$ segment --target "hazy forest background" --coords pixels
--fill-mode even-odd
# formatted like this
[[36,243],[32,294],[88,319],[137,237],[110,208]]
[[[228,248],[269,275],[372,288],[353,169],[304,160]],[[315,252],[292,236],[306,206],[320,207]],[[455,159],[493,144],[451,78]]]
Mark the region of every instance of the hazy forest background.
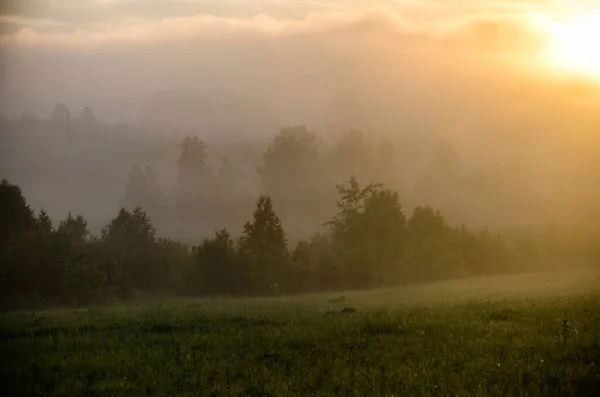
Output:
[[[159,93],[148,100],[149,122],[104,124],[87,105],[80,113],[58,103],[49,116],[26,115],[1,119],[2,261],[3,304],[10,307],[43,303],[85,303],[130,297],[137,291],[175,294],[278,294],[375,287],[470,276],[599,265],[600,165],[597,154],[598,122],[592,115],[573,132],[564,120],[566,111],[576,114],[578,109],[570,106],[554,121],[552,112],[544,120],[498,115],[493,130],[474,120],[468,131],[450,127],[448,118],[397,118],[395,122],[382,124],[375,111],[365,112],[361,98],[346,89],[333,96],[317,128],[295,123],[283,128],[257,122],[255,110],[230,99],[180,92]],[[239,126],[226,124],[233,119]]]

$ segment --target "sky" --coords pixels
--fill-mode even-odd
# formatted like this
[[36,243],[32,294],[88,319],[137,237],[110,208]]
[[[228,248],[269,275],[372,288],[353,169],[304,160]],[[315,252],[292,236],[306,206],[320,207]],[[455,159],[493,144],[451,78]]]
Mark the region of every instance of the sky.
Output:
[[[377,94],[371,88],[382,83],[368,76],[395,76],[393,81],[417,80],[426,84],[440,69],[452,76],[478,74],[483,69],[531,66],[544,43],[544,35],[535,26],[536,17],[562,18],[589,10],[597,1],[525,0],[315,0],[309,1],[257,0],[3,0],[0,5],[0,114],[13,116],[28,112],[47,115],[59,101],[77,109],[89,104],[101,118],[109,120],[139,120],[145,118],[145,104],[153,94],[167,90],[199,90],[265,97],[272,103],[283,122],[315,118],[318,111],[336,91],[350,88],[366,98]],[[443,89],[453,84],[442,78],[437,84]],[[290,95],[301,88],[304,92]]]

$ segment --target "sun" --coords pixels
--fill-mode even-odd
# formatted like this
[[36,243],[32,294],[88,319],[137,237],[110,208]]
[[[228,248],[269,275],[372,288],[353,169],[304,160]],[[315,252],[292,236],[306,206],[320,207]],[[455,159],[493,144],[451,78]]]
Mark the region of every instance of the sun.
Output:
[[579,74],[584,74],[600,80],[600,14],[594,14],[574,18],[565,22],[549,21],[546,25],[549,36],[548,51],[549,62],[556,66],[571,72]]

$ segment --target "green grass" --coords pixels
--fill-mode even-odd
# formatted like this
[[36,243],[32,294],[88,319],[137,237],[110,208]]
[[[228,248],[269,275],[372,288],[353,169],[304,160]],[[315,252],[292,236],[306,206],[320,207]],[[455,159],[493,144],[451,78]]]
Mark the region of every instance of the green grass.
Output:
[[[264,396],[395,396],[418,395],[445,396],[600,396],[600,298],[597,274],[571,273],[567,275],[527,275],[447,282],[391,290],[264,299],[216,299],[153,301],[107,308],[49,310],[34,314],[42,319],[37,325],[31,312],[6,313],[0,317],[1,396],[35,395],[77,396],[90,395],[216,396],[241,395]],[[343,307],[354,307],[356,312],[342,315]]]

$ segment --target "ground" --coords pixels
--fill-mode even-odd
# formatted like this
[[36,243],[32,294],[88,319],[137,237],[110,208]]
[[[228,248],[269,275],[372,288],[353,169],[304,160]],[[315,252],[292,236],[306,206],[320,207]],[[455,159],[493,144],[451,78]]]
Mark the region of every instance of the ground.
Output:
[[110,307],[8,313],[0,315],[1,396],[33,395],[79,396],[126,395],[179,396],[350,396],[600,396],[600,276],[587,271],[471,279],[384,290],[258,299],[235,299],[161,300]]

